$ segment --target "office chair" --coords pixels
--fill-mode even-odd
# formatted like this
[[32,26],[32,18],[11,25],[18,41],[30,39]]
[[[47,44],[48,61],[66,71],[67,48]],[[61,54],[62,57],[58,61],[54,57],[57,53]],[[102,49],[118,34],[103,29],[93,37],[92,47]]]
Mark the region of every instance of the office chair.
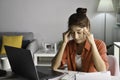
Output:
[[108,55],[107,57],[108,59],[109,67],[108,71],[110,71],[112,76],[119,76],[120,74],[119,75],[120,72],[119,67],[119,63],[116,58],[116,57],[112,55]]

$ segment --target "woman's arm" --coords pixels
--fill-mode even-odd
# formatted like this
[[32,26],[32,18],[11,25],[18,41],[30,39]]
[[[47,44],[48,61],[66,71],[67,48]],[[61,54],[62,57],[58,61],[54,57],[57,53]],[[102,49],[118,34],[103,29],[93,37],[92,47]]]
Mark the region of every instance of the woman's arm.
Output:
[[[98,72],[99,71],[106,71],[106,66],[104,61],[100,55],[100,54],[95,43],[94,39],[93,34],[91,34],[85,27],[84,29],[84,33],[86,36],[88,40],[91,45],[92,53],[91,51],[93,59],[95,66]],[[104,46],[103,48],[105,48]]]
[[100,53],[99,53],[95,43],[96,42],[92,43],[92,48],[93,60],[97,71],[106,71],[106,67],[105,63],[100,55]]
[[66,45],[66,43],[62,42],[62,44],[57,54],[54,58],[52,62],[52,66],[53,70],[57,70],[61,64],[62,58]]
[[68,32],[63,33],[63,41],[61,46],[57,54],[52,61],[52,68],[53,70],[57,70],[61,64],[62,59],[64,52],[66,46],[70,38],[70,31],[66,31]]

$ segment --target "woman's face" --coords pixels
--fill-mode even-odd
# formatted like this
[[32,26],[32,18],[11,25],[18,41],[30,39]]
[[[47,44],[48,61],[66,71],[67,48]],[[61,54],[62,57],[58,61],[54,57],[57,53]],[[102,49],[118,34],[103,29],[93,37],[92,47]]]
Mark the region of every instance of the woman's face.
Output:
[[84,42],[86,39],[86,35],[84,33],[84,28],[86,27],[82,28],[78,26],[72,26],[71,29],[71,34],[72,38],[76,41],[75,42],[79,44],[80,43]]

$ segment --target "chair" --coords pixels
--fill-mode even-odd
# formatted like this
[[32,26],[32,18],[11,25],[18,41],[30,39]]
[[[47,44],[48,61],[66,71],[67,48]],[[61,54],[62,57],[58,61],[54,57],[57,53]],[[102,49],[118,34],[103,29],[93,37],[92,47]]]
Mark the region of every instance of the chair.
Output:
[[112,76],[119,76],[119,64],[115,56],[111,55],[108,55],[107,58],[108,58],[109,68],[108,70],[110,71]]

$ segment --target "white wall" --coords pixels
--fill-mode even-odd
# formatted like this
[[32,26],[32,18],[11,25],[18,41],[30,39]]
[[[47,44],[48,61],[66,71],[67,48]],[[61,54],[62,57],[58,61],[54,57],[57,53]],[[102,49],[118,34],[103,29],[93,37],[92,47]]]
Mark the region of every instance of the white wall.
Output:
[[[91,23],[91,30],[95,36],[95,37],[103,40],[104,36],[104,15],[97,12],[97,8],[99,0],[0,0],[0,30],[1,32],[8,31],[19,31],[26,32],[24,31],[30,32],[28,31],[34,32],[36,38],[41,42],[44,40],[44,42],[54,42],[59,41],[62,37],[62,33],[67,30],[67,25],[68,17],[73,13],[74,13],[77,7],[84,7],[88,8],[88,12],[87,14],[90,19]],[[114,13],[111,13],[107,15],[107,40],[109,40],[108,43],[110,43],[113,41],[112,36],[112,30],[115,25],[116,18]],[[112,1],[116,2],[115,0]]]

